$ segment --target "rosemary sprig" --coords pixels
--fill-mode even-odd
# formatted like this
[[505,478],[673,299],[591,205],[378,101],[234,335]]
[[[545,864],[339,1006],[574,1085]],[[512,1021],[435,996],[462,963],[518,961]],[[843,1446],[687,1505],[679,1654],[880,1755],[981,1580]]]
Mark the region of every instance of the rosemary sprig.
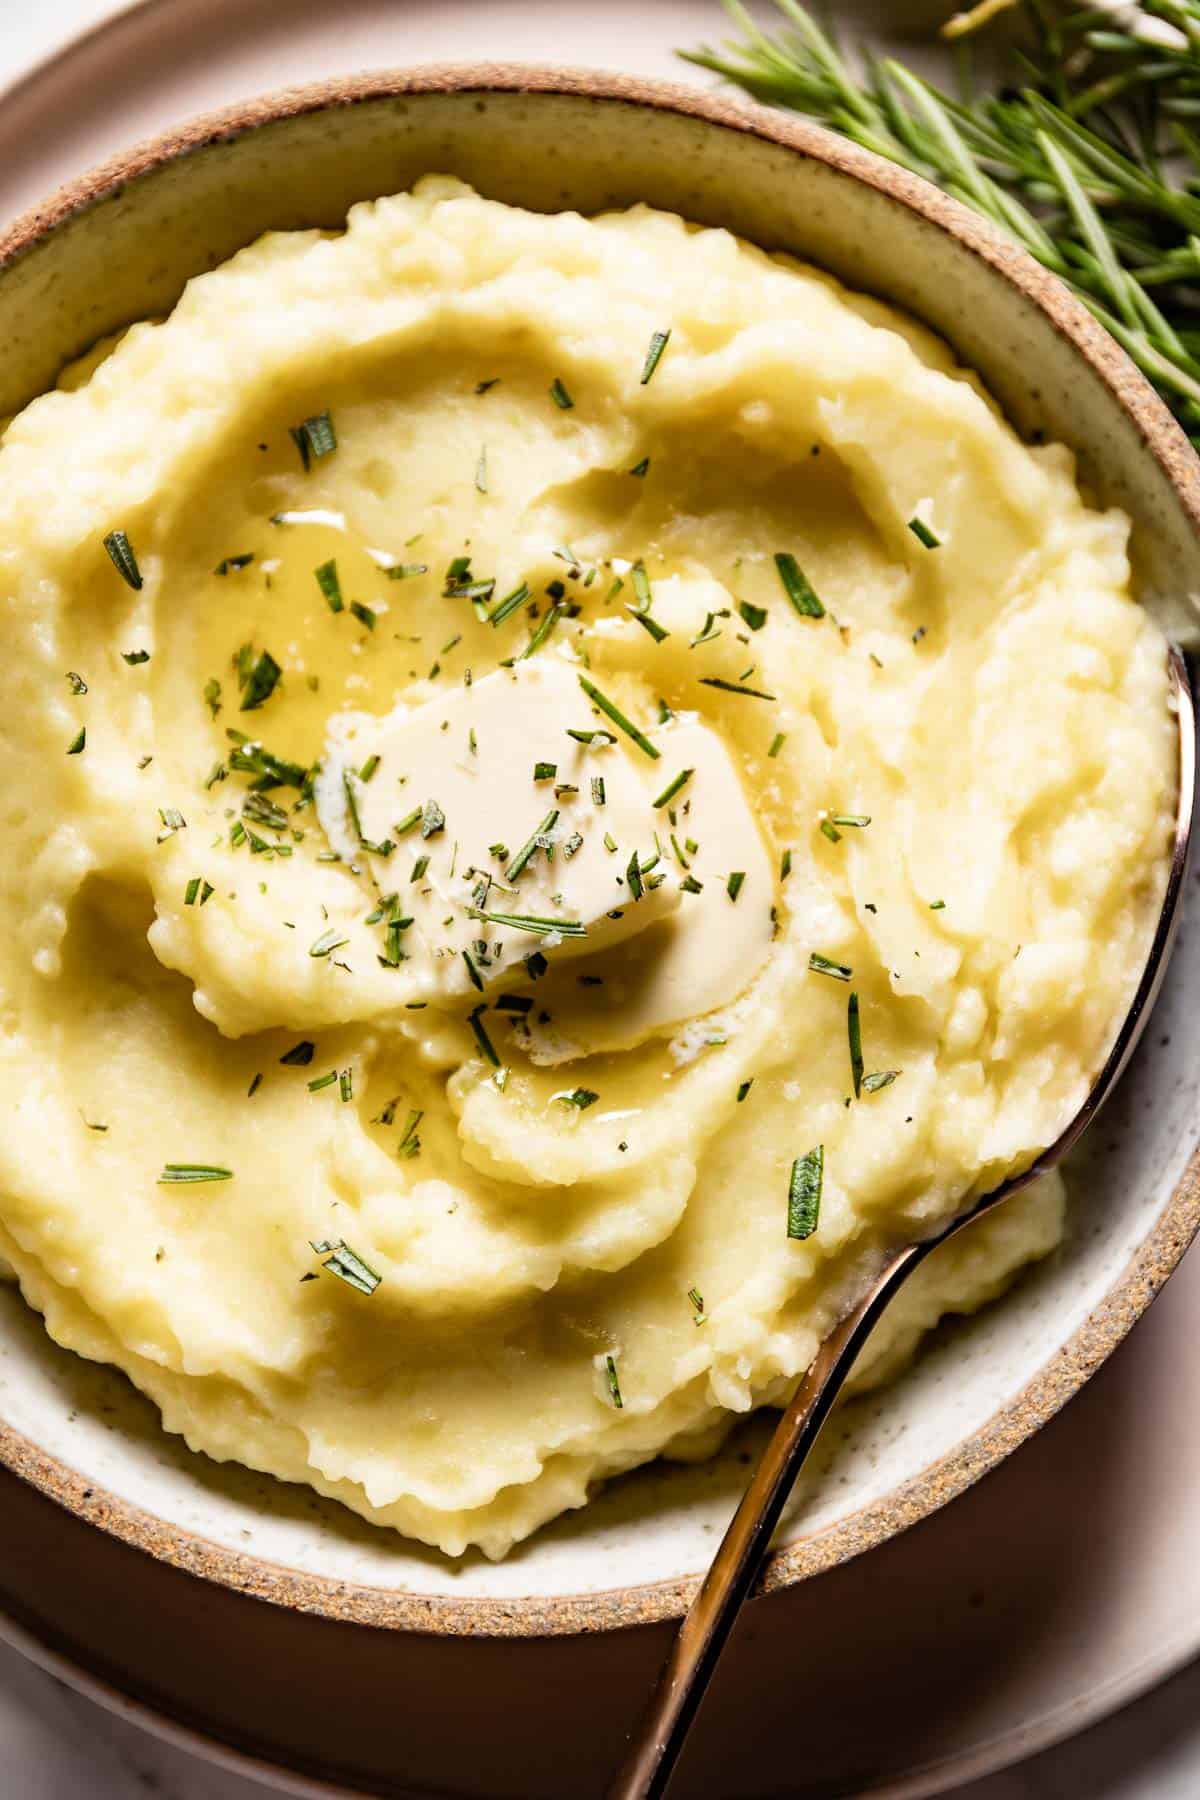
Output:
[[[719,74],[764,102],[792,109],[932,181],[990,220],[1066,283],[1119,342],[1160,393],[1198,448],[1200,444],[1200,94],[1200,0],[1150,0],[1114,21],[1094,6],[1057,10],[1050,0],[1017,0],[1005,12],[1023,21],[1027,47],[1014,51],[1017,86],[953,98],[893,59],[865,57],[861,75],[797,0],[776,0],[783,27],[776,35],[762,31],[739,0],[724,0],[741,38],[720,50],[702,47],[684,58]],[[951,23],[946,35],[962,37],[994,10],[978,6]]]

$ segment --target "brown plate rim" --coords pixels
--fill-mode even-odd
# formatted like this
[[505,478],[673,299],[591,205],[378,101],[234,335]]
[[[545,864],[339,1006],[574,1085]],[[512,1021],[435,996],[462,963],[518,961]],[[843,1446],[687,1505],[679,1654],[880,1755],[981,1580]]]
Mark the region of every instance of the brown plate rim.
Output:
[[[1118,401],[1169,482],[1197,536],[1200,532],[1200,463],[1175,419],[1113,339],[1055,277],[975,214],[924,180],[802,119],[676,83],[571,68],[482,62],[426,65],[290,87],[200,117],[135,145],[58,190],[0,234],[0,271],[31,251],[59,226],[169,162],[290,117],[408,95],[514,93],[561,95],[674,113],[766,141],[859,180],[952,237],[1039,309]],[[161,1561],[254,1598],[347,1623],[450,1636],[529,1636],[586,1633],[642,1625],[681,1615],[696,1590],[698,1575],[583,1594],[494,1599],[424,1595],[316,1576],[235,1550],[161,1520],[91,1482],[1,1421],[0,1462],[71,1512]],[[1200,1227],[1200,1153],[1196,1148],[1161,1216],[1103,1301],[1022,1390],[977,1432],[895,1491],[807,1539],[772,1553],[761,1589],[770,1592],[832,1568],[921,1521],[971,1485],[1050,1419],[1114,1350],[1170,1275]]]

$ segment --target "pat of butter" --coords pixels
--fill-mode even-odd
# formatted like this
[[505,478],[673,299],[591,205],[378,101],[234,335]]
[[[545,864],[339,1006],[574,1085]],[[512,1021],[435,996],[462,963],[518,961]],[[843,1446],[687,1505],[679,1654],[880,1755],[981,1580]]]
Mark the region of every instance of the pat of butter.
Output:
[[699,720],[684,717],[652,734],[668,781],[682,768],[692,771],[674,803],[675,825],[660,811],[659,836],[668,849],[672,886],[688,880],[679,909],[605,962],[600,984],[586,987],[553,979],[539,983],[540,1008],[551,1015],[553,1029],[542,1032],[534,1021],[525,1027],[526,1047],[534,1061],[551,1064],[585,1054],[624,1049],[730,1004],[751,984],[768,958],[776,933],[774,911],[777,895],[775,864],[748,803],[739,774],[722,740]]
[[567,735],[599,728],[574,668],[548,655],[486,677],[417,708],[398,708],[384,717],[346,713],[334,718],[316,794],[319,818],[332,845],[347,862],[371,866],[382,891],[396,891],[406,925],[400,942],[411,974],[440,996],[465,998],[517,970],[521,959],[540,949],[551,960],[594,955],[671,916],[682,897],[656,848],[654,797],[662,786],[662,764],[602,733],[586,745]]

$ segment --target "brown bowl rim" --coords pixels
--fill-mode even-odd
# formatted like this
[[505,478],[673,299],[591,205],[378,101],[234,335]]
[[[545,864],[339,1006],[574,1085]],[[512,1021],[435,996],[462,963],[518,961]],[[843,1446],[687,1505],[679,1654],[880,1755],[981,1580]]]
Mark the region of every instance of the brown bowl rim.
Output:
[[[974,213],[922,179],[800,118],[684,84],[573,68],[484,62],[436,64],[293,86],[213,111],[129,148],[55,191],[0,234],[0,273],[67,221],[169,162],[288,118],[406,95],[516,93],[562,95],[671,112],[772,143],[864,183],[951,236],[1037,307],[1117,399],[1171,485],[1200,537],[1200,463],[1173,416],[1117,344],[1058,280]],[[0,1420],[0,1463],[82,1519],[167,1564],[256,1599],[346,1623],[448,1636],[550,1636],[632,1627],[682,1615],[698,1584],[698,1575],[583,1594],[492,1599],[416,1594],[313,1575],[226,1546],[164,1521],[104,1490]],[[1196,1147],[1155,1227],[1096,1309],[1023,1388],[980,1429],[898,1489],[803,1541],[773,1551],[760,1590],[780,1589],[845,1562],[928,1517],[998,1464],[1054,1415],[1115,1349],[1174,1270],[1200,1226],[1200,1146]]]

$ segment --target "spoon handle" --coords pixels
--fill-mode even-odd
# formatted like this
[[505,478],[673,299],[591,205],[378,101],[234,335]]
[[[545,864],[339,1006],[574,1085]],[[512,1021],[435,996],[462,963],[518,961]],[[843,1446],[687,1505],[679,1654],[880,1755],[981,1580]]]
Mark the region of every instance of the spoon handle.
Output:
[[1191,832],[1196,778],[1196,722],[1188,667],[1180,650],[1171,644],[1167,655],[1173,704],[1179,726],[1179,781],[1171,861],[1153,942],[1131,1005],[1092,1089],[1059,1138],[1028,1167],[949,1222],[936,1236],[896,1252],[865,1296],[825,1340],[774,1431],[712,1563],[683,1620],[646,1711],[629,1744],[623,1766],[608,1790],[608,1800],[651,1800],[664,1794],[693,1720],[742,1605],[754,1585],[793,1484],[875,1323],[909,1276],[933,1249],[1062,1159],[1082,1134],[1124,1069],[1148,1017],[1163,976],[1177,924]]
[[882,1311],[932,1246],[927,1244],[906,1247],[888,1264],[868,1294],[826,1338],[770,1438],[711,1565],[682,1622],[647,1709],[632,1738],[623,1765],[608,1791],[608,1800],[651,1800],[665,1791],[682,1746],[735,1621],[754,1584],[792,1487],[861,1349]]

